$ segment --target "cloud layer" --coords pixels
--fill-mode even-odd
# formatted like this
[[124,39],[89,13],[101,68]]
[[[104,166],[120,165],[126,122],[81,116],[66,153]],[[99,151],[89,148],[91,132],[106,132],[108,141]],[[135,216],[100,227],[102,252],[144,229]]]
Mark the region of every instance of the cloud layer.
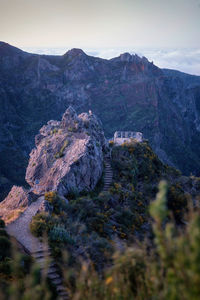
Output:
[[[157,48],[153,49],[141,48],[132,49],[118,48],[106,48],[98,49],[87,48],[83,49],[88,55],[95,56],[103,58],[108,59],[118,56],[122,53],[127,52],[133,54],[137,53],[140,56],[145,56],[149,61],[153,61],[155,65],[161,68],[165,68],[178,70],[187,73],[195,75],[200,75],[200,49],[167,49]],[[24,50],[29,52],[41,54],[57,55],[61,55],[65,53],[69,49],[65,48],[36,48],[25,47]]]

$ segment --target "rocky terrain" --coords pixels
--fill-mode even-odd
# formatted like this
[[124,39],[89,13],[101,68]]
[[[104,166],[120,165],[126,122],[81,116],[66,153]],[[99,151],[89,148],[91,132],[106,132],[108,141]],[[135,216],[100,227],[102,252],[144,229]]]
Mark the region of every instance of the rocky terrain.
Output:
[[1,199],[5,198],[12,184],[25,185],[24,177],[29,154],[34,145],[34,137],[43,124],[52,119],[59,120],[69,105],[73,105],[78,113],[91,110],[101,119],[106,136],[111,137],[116,130],[129,130],[142,132],[149,141],[155,151],[163,161],[178,168],[185,174],[199,175],[200,165],[200,154],[199,150],[200,136],[200,77],[189,75],[176,71],[159,68],[145,58],[125,53],[115,58],[107,60],[89,56],[79,49],[72,49],[62,56],[52,56],[31,54],[22,51],[1,41],[0,46],[0,176]]
[[61,121],[48,121],[47,125],[43,126],[40,130],[39,134],[35,137],[36,148],[31,151],[29,162],[26,172],[26,182],[32,187],[25,189],[22,187],[13,186],[6,199],[0,203],[0,216],[7,222],[11,222],[31,204],[35,200],[49,191],[58,193],[60,197],[69,196],[67,195],[82,192],[88,192],[94,189],[102,175],[103,167],[103,152],[108,151],[108,145],[103,132],[100,121],[91,112],[78,115],[71,106],[64,113]]

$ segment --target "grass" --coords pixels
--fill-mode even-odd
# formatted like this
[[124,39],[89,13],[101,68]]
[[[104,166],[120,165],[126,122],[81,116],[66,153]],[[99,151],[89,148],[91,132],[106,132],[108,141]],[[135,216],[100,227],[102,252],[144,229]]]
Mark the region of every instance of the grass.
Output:
[[58,152],[53,156],[57,159],[58,159],[64,156],[64,151],[69,144],[69,141],[67,140],[65,140],[64,143],[59,152]]

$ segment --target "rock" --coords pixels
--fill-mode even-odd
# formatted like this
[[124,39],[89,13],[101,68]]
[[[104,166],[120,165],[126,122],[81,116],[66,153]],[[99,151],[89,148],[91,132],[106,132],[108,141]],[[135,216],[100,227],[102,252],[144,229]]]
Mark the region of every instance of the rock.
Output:
[[50,121],[40,129],[40,133],[36,139],[36,148],[34,148],[30,154],[30,158],[26,173],[26,180],[36,194],[41,195],[48,191],[56,191],[62,196],[66,195],[72,191],[76,191],[80,192],[86,190],[88,191],[93,189],[102,175],[103,163],[103,153],[108,147],[100,122],[94,114],[90,113],[83,113],[78,116],[73,108],[69,107],[64,113],[61,121]]
[[22,187],[17,186],[13,186],[7,197],[0,204],[0,217],[7,223],[12,221],[18,217],[20,213],[22,213],[32,202],[33,201],[37,199],[37,196],[33,193],[26,189]]

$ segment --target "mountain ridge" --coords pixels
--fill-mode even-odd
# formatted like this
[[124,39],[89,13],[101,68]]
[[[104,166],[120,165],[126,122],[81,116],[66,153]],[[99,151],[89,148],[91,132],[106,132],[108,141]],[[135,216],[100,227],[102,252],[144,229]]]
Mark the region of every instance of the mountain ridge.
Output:
[[0,137],[0,187],[4,197],[11,185],[16,184],[24,184],[20,178],[24,178],[25,170],[28,160],[28,155],[34,144],[34,137],[42,125],[50,119],[59,119],[69,105],[73,105],[78,113],[91,110],[102,120],[104,130],[107,137],[112,137],[115,130],[128,130],[141,131],[150,142],[153,148],[163,161],[180,169],[185,174],[193,173],[199,176],[200,162],[200,156],[198,152],[200,124],[200,77],[186,74],[172,70],[160,69],[146,59],[125,53],[109,60],[86,55],[81,49],[71,49],[61,56],[31,54],[4,43],[0,43],[0,126],[1,130]]

